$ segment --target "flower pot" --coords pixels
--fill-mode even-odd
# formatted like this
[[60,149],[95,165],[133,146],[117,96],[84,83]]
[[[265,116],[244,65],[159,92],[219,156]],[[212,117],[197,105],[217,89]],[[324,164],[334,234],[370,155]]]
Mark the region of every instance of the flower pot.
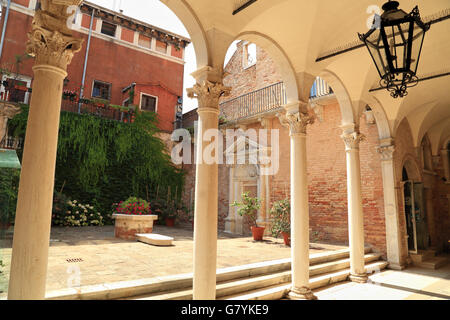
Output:
[[281,232],[283,233],[281,233],[282,235],[284,240],[284,244],[287,246],[290,246],[290,233]]
[[158,215],[135,215],[117,214],[113,214],[112,217],[115,221],[115,237],[127,240],[136,240],[135,234],[144,233],[152,233],[154,221],[158,219]]
[[175,218],[166,218],[165,220],[166,226],[170,227],[174,227],[175,223]]
[[265,232],[265,227],[251,227],[252,234],[255,241],[261,241],[263,240],[264,230]]

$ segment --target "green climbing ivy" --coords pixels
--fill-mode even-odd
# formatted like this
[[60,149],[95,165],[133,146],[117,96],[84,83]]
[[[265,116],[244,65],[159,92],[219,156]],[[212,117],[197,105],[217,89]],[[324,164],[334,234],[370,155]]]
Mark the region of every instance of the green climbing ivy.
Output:
[[[132,196],[139,197],[151,201],[166,194],[168,190],[178,190],[176,197],[181,197],[184,176],[183,172],[174,166],[166,153],[164,143],[154,135],[158,132],[156,114],[147,112],[137,113],[133,123],[126,123],[105,119],[92,115],[61,112],[55,180],[55,190],[81,202],[89,203],[96,202],[104,213],[109,213],[113,204]],[[9,132],[24,138],[29,107],[22,104],[22,112],[8,122]],[[18,152],[19,160],[23,155]]]

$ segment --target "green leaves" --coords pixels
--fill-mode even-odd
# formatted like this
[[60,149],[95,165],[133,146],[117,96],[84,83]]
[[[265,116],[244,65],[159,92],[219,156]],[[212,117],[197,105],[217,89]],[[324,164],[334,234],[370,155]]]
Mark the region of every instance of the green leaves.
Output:
[[[168,194],[167,190],[178,190],[178,197],[182,192],[184,177],[183,172],[173,165],[162,141],[155,136],[158,131],[156,113],[137,113],[134,123],[126,123],[105,119],[92,115],[61,112],[55,180],[55,189],[83,203],[91,203],[95,199],[102,214],[110,213],[112,203],[125,199],[132,195],[149,200],[154,197],[158,188],[160,195]],[[10,132],[17,136],[24,137],[26,128],[29,107],[24,105],[21,113],[8,122]]]
[[272,226],[271,228],[272,236],[276,238],[283,232],[286,233],[290,233],[290,199],[284,199],[274,203],[270,211],[270,216],[272,220]]
[[247,217],[249,221],[251,226],[257,226],[257,212],[261,205],[260,203],[260,199],[256,198],[250,197],[248,192],[242,194],[242,198],[241,202],[234,201],[232,204],[233,207],[240,207],[239,211],[238,209],[238,214],[242,216],[246,216]]

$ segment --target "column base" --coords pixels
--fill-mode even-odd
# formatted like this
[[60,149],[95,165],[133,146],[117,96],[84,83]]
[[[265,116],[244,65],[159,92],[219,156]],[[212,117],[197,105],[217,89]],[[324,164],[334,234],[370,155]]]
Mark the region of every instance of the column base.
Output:
[[292,300],[317,300],[317,298],[309,288],[305,287],[297,288],[299,287],[292,287],[290,292],[288,294],[288,298]]
[[368,275],[366,274],[351,274],[349,277],[350,281],[358,283],[367,283],[368,279]]
[[386,267],[389,269],[396,270],[400,271],[405,269],[406,267],[405,265],[396,263],[389,262],[388,266]]

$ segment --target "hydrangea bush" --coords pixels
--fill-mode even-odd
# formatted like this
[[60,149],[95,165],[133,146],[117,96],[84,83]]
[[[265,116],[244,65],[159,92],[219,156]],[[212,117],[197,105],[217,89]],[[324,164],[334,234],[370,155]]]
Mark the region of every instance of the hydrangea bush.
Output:
[[103,217],[93,205],[80,203],[76,200],[67,200],[64,210],[53,211],[52,221],[54,225],[61,226],[103,226],[104,224]]

